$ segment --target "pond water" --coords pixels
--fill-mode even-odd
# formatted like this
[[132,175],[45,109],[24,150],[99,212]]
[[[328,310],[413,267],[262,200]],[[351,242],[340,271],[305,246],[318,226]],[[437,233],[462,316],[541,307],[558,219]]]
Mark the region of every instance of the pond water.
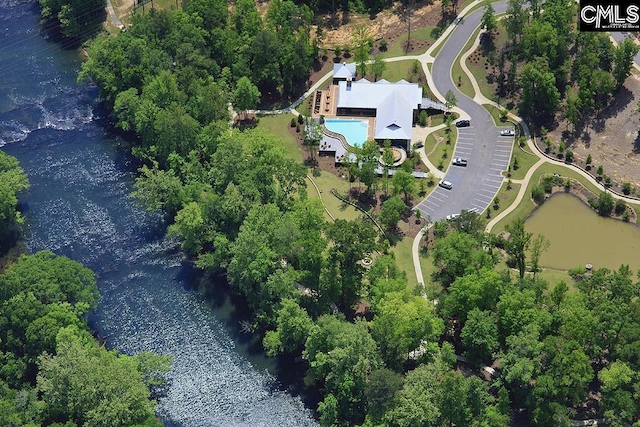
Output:
[[565,270],[590,263],[596,268],[618,269],[621,264],[628,264],[633,271],[640,270],[640,227],[629,223],[599,216],[575,196],[563,193],[558,193],[548,200],[526,221],[526,229],[530,232],[543,234],[550,242],[549,248],[541,257],[541,266]]

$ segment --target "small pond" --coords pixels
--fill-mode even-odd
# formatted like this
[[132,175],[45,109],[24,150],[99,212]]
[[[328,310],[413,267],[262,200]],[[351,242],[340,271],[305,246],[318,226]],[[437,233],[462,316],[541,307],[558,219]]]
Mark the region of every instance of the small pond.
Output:
[[526,229],[530,232],[543,234],[550,242],[549,249],[541,255],[541,266],[557,269],[567,270],[590,262],[595,269],[603,267],[616,270],[622,264],[628,264],[633,271],[640,270],[640,227],[618,220],[602,217],[597,214],[576,197],[569,194],[560,193],[547,200],[526,222]]

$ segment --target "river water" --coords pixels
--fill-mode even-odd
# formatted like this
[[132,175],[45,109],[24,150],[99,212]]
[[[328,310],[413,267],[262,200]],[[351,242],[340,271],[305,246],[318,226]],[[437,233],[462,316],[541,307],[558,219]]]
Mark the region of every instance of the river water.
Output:
[[311,413],[299,398],[284,390],[269,372],[274,372],[274,362],[263,355],[252,341],[238,332],[238,313],[225,296],[212,304],[191,289],[193,276],[176,243],[163,238],[164,226],[161,215],[146,213],[130,196],[135,169],[126,153],[125,144],[105,129],[95,99],[96,89],[75,82],[81,59],[77,51],[63,49],[64,45],[50,41],[40,32],[37,3],[33,1],[0,0],[0,144],[6,152],[17,157],[30,178],[31,190],[20,199],[27,218],[27,246],[30,251],[48,249],[81,262],[95,271],[102,297],[98,310],[90,319],[92,328],[107,340],[107,345],[129,354],[147,350],[173,355],[175,360],[167,393],[159,402],[158,413],[167,426],[316,426]]

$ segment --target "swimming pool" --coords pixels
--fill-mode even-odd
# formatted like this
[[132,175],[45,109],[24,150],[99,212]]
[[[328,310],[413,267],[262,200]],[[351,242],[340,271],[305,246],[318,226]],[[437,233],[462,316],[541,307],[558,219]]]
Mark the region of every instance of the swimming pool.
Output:
[[357,147],[361,147],[368,137],[368,124],[366,121],[351,119],[325,119],[325,125],[329,130],[343,135],[346,139],[349,145]]

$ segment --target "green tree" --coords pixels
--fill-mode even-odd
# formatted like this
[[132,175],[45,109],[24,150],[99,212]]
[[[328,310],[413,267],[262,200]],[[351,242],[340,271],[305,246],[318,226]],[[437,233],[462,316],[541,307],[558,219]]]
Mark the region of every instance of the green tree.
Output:
[[509,37],[514,45],[518,43],[519,38],[523,33],[527,19],[527,12],[523,9],[524,1],[522,0],[509,0],[505,20],[505,26]]
[[624,362],[620,361],[615,361],[608,366],[602,369],[598,374],[598,378],[601,383],[601,389],[602,397],[601,408],[609,425],[617,426],[630,425],[637,416],[639,408],[638,400],[635,397],[633,384],[637,382],[638,378],[638,373],[636,372]]
[[284,299],[280,302],[281,307],[278,311],[277,320],[277,329],[266,333],[263,344],[268,354],[273,356],[281,352],[294,353],[300,353],[303,349],[308,334],[313,324],[312,320],[305,309],[299,306],[297,302],[291,299]]
[[531,261],[531,270],[535,278],[536,273],[540,270],[539,265],[540,256],[549,248],[550,243],[543,235],[539,234],[531,241],[530,257]]
[[[372,372],[382,367],[376,348],[376,344],[369,332],[366,322],[360,321],[353,323],[346,322],[332,316],[325,316],[320,317],[308,336],[303,354],[310,364],[309,373],[321,385],[327,400],[331,396],[335,397],[334,411],[339,424],[358,424],[363,421],[366,410],[366,397],[365,392],[369,378]],[[328,409],[324,408],[323,413]]]
[[304,144],[308,147],[310,158],[311,160],[315,160],[315,155],[321,142],[323,137],[322,127],[313,119],[309,117],[305,121],[305,129],[303,135],[303,140]]
[[383,182],[383,188],[385,196],[389,195],[388,194],[389,170],[394,162],[394,155],[390,140],[385,140],[383,143],[383,151],[382,160],[383,174],[382,178]]
[[393,175],[392,179],[393,193],[398,195],[401,191],[404,195],[405,203],[408,203],[411,197],[415,195],[416,192],[415,179],[410,173],[403,170],[399,170]]
[[386,69],[386,62],[380,54],[379,54],[374,56],[373,61],[369,66],[370,72],[373,76],[375,82],[383,75]]
[[81,40],[86,40],[93,34],[98,31],[104,17],[105,0],[85,0],[87,1],[75,0],[58,1],[52,0],[39,0],[42,9],[41,13],[44,20],[58,22],[62,33],[66,37]]
[[444,326],[441,319],[434,314],[432,306],[422,296],[411,296],[404,292],[393,292],[385,295],[374,308],[376,315],[371,332],[373,337],[379,345],[381,357],[390,368],[400,371],[409,357],[409,352],[418,349],[423,341],[435,343],[444,330]]
[[546,59],[542,58],[530,63],[525,64],[520,72],[520,85],[522,88],[522,96],[519,108],[522,114],[528,117],[543,117],[554,113],[560,102],[560,94],[556,86],[556,78],[550,70]]
[[383,416],[389,409],[393,407],[393,402],[396,395],[403,385],[404,379],[401,375],[387,368],[382,368],[372,372],[367,383],[365,391],[368,407],[367,418],[375,422],[380,422]]
[[640,49],[640,46],[636,45],[631,38],[625,38],[623,42],[619,46],[614,49],[614,66],[612,72],[614,78],[616,82],[616,89],[622,88],[627,77],[631,74],[631,70],[633,63],[633,59]]
[[507,253],[511,258],[518,269],[520,278],[524,277],[526,266],[525,262],[526,258],[526,251],[528,250],[533,234],[525,231],[525,224],[523,218],[517,218],[505,226],[505,229],[510,235],[506,248]]
[[153,404],[148,400],[149,391],[144,382],[135,357],[120,355],[97,346],[86,334],[81,334],[75,327],[61,329],[58,335],[55,355],[44,354],[39,360],[39,368],[37,387],[47,405],[47,414],[49,419],[54,420],[68,417],[77,424],[110,426],[131,425],[150,423],[156,425]]
[[[0,151],[0,239],[1,243],[0,248],[13,240],[11,234],[15,229],[15,225],[23,222],[23,218],[17,209],[18,201],[17,195],[29,187],[29,183],[26,175],[20,166],[16,158]],[[8,249],[3,247],[2,249]]]
[[362,279],[364,270],[360,262],[368,252],[375,248],[375,240],[377,233],[369,221],[364,219],[349,221],[338,219],[327,227],[327,235],[333,243],[333,248],[329,256],[329,263],[338,269],[338,275],[330,279],[340,287],[340,304],[344,307],[349,307],[359,300],[363,284]]
[[381,206],[380,221],[390,230],[394,230],[397,226],[398,222],[401,218],[406,212],[407,208],[405,202],[397,195],[385,200]]
[[445,95],[445,105],[448,110],[455,107],[456,106],[458,101],[456,96],[452,90],[448,90]]
[[480,26],[488,33],[490,34],[497,29],[497,20],[495,16],[495,11],[490,3],[485,6]]
[[242,76],[238,81],[232,96],[234,105],[240,110],[243,111],[254,108],[257,104],[260,98],[261,94],[257,87],[246,77]]
[[376,174],[375,170],[378,165],[379,151],[379,147],[376,141],[370,140],[372,141],[366,141],[362,147],[358,150],[357,155],[359,166],[360,168],[358,173],[360,181],[365,184],[368,193],[372,190],[376,180]]
[[467,313],[467,319],[461,331],[461,336],[462,342],[465,348],[465,353],[470,360],[479,363],[486,363],[491,364],[493,352],[499,347],[497,323],[494,314],[490,311],[484,311],[478,308],[474,308]]
[[407,373],[403,387],[396,395],[394,407],[385,414],[384,418],[388,425],[405,427],[418,426],[433,426],[438,425],[438,420],[440,416],[440,410],[436,402],[438,394],[437,383],[438,377],[444,374],[445,369],[438,363],[424,364]]
[[502,287],[502,280],[500,276],[496,271],[485,267],[476,272],[471,273],[460,276],[449,286],[447,295],[444,299],[442,308],[445,318],[454,318],[463,326],[467,319],[467,314],[474,308],[491,311],[495,309]]
[[446,288],[458,278],[474,271],[478,271],[483,267],[492,267],[494,263],[492,256],[483,249],[481,243],[471,235],[454,231],[444,238],[436,241],[432,251],[434,265],[437,267],[436,277]]
[[602,216],[608,216],[612,213],[614,205],[614,201],[612,195],[607,192],[601,192],[598,201],[598,213]]

